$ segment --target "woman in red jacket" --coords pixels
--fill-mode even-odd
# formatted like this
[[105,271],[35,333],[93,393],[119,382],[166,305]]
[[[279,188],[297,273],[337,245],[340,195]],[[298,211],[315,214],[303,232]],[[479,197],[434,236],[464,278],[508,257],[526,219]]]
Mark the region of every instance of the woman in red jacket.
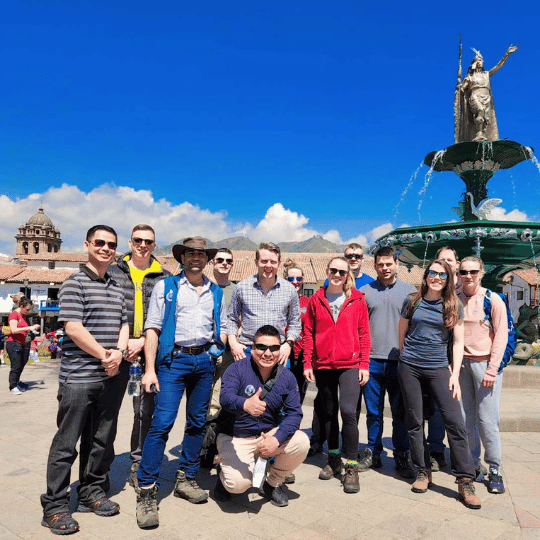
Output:
[[320,479],[327,480],[340,473],[342,464],[339,448],[339,431],[338,410],[341,414],[342,422],[343,453],[346,460],[343,488],[346,493],[355,493],[359,491],[359,482],[357,468],[359,434],[356,418],[356,406],[358,402],[361,386],[365,385],[369,377],[369,354],[371,344],[367,306],[363,294],[354,288],[354,279],[351,273],[348,260],[343,257],[336,257],[330,261],[327,267],[328,286],[320,288],[310,299],[305,317],[303,337],[304,349],[304,375],[308,381],[316,383],[323,399],[326,430],[328,437],[328,462],[319,475]]

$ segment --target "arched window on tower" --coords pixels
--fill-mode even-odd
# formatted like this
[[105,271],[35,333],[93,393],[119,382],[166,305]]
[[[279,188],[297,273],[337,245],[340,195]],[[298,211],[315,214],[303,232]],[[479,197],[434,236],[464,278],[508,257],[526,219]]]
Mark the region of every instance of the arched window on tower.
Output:
[[52,244],[49,243],[48,246],[48,252],[52,252]]
[[33,245],[35,255],[36,254],[40,253],[39,252],[39,244],[38,242],[34,242]]
[[28,243],[29,242],[23,242],[22,246],[23,248],[24,254],[27,255],[28,253],[29,248]]

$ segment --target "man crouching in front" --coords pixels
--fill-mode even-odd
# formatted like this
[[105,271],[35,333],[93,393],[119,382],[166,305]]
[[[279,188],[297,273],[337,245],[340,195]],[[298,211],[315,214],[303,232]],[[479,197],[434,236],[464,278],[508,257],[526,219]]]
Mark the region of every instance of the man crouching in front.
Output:
[[265,325],[256,332],[252,346],[251,355],[232,364],[223,375],[220,402],[223,409],[231,421],[225,423],[217,439],[220,468],[214,492],[215,498],[219,501],[229,500],[232,494],[245,493],[252,485],[252,478],[256,459],[260,456],[266,458],[275,456],[275,461],[269,469],[260,493],[275,505],[280,507],[288,505],[288,495],[281,487],[285,480],[306,458],[309,447],[309,440],[306,434],[299,430],[302,414],[298,387],[295,378],[289,370],[278,364],[281,344],[279,331],[271,325]]

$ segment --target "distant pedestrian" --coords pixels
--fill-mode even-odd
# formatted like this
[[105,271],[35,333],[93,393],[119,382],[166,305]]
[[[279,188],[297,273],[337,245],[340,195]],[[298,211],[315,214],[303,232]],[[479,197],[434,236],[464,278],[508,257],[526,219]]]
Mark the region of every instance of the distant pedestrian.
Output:
[[27,385],[20,381],[22,372],[29,359],[31,342],[27,342],[27,333],[33,331],[37,331],[41,328],[39,324],[29,325],[26,318],[27,313],[32,309],[32,301],[22,295],[18,302],[18,307],[8,316],[8,322],[10,333],[7,338],[7,352],[9,356],[11,367],[9,377],[9,390],[12,395],[19,395],[27,389]]

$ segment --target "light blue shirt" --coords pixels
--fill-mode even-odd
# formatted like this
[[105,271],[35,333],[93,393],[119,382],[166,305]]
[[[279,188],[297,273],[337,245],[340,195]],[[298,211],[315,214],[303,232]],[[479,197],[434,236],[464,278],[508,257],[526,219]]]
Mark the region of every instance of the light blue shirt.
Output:
[[[203,288],[200,295],[183,273],[179,281],[176,305],[176,316],[175,345],[187,347],[200,346],[213,341],[214,337],[214,321],[213,317],[214,299],[210,286],[210,280],[204,276]],[[164,295],[164,280],[159,280],[153,289],[149,305],[147,317],[144,329],[153,328],[161,330],[162,326],[165,306]],[[227,316],[225,302],[222,298],[220,316],[221,324],[220,333],[226,333],[226,326]]]

